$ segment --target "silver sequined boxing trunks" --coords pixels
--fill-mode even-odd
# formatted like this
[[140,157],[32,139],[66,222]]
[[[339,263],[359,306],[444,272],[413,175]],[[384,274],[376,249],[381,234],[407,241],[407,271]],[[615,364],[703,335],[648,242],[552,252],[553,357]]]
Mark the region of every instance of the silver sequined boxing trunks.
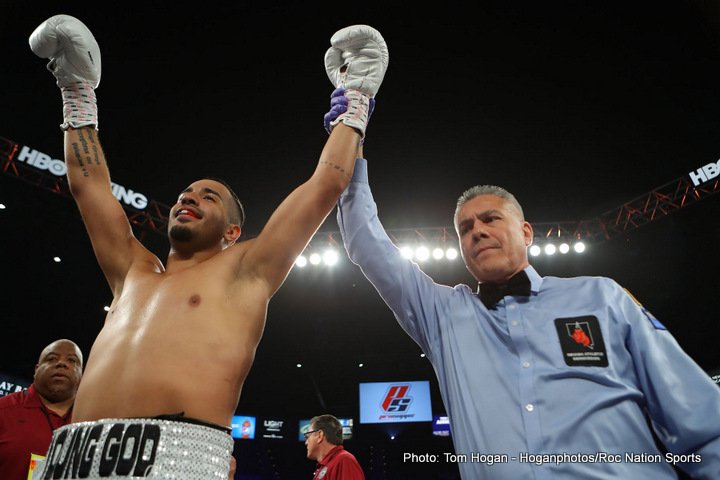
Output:
[[74,423],[58,428],[54,433],[42,474],[34,478],[49,479],[140,479],[145,478],[187,480],[228,480],[229,464],[234,442],[231,436],[220,429],[183,421],[148,419],[106,419],[97,421]]

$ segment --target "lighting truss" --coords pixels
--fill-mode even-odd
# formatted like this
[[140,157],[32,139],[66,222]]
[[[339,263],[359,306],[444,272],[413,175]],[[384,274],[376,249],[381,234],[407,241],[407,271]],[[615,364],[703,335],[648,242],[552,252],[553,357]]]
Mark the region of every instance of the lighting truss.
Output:
[[[608,240],[638,228],[717,193],[720,189],[720,177],[715,177],[695,187],[689,175],[685,175],[589,220],[554,222],[532,222],[536,242],[556,241],[570,243],[576,242],[595,243]],[[46,190],[65,196],[70,196],[66,177],[56,175],[16,160],[21,145],[0,136],[0,170],[4,174]],[[429,248],[455,246],[459,243],[454,227],[449,226],[386,230],[390,237],[398,245],[412,245],[426,244]],[[131,224],[135,226],[141,238],[149,231],[165,236],[170,206],[150,199],[144,210],[123,204]],[[316,233],[308,247],[319,250],[324,247],[338,247],[342,243],[338,231]]]

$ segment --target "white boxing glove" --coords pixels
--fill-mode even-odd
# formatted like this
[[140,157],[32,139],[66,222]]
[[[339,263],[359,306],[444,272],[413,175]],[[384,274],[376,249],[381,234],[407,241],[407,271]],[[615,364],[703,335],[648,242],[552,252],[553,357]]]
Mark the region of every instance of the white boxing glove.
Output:
[[353,25],[337,31],[331,38],[331,46],[325,54],[325,67],[329,78],[335,87],[358,90],[371,97],[375,96],[382,82],[389,63],[389,52],[385,41],[380,33],[375,29],[366,25]]
[[62,92],[64,123],[60,126],[63,130],[93,125],[97,127],[97,107],[94,89],[99,86],[101,75],[101,58],[99,46],[90,30],[77,18],[67,15],[56,15],[46,20],[35,29],[28,40],[33,52],[40,57],[50,59],[47,68],[53,73]]
[[375,29],[366,25],[354,25],[341,29],[331,37],[331,46],[325,54],[325,67],[329,78],[335,87],[344,89],[344,95],[347,101],[347,110],[330,123],[328,128],[329,132],[339,123],[343,123],[355,129],[364,138],[367,125],[371,112],[372,99],[377,93],[385,75],[389,61],[389,52],[385,41],[380,33]]
[[94,37],[90,31],[80,20],[68,15],[57,15],[50,18],[37,27],[28,39],[33,52],[40,57],[50,59],[48,68],[56,78],[59,87],[66,87],[78,82],[85,82],[95,88],[99,86],[101,74],[101,59],[99,47]]

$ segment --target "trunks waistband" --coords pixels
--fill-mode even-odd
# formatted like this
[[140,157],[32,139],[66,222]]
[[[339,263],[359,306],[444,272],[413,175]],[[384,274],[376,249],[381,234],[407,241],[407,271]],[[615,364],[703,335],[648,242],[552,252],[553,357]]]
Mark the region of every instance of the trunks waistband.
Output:
[[184,412],[181,412],[173,414],[164,414],[151,417],[140,417],[150,419],[174,421],[194,424],[216,429],[226,433],[226,434],[231,435],[232,433],[232,429],[228,427],[223,426],[210,422],[208,422],[190,417],[185,416]]
[[164,415],[158,418],[105,419],[91,422],[72,423],[55,430],[48,452],[43,470],[37,478],[44,479],[86,479],[171,478],[187,480],[227,479],[234,442],[227,428],[193,419],[177,414],[180,418],[166,419]]

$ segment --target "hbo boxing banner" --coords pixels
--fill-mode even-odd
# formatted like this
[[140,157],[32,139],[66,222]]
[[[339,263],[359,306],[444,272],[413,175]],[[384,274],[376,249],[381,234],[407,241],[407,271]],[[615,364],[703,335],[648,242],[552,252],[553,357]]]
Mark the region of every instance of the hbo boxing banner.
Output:
[[[0,163],[4,168],[8,167],[11,163],[17,168],[28,167],[40,174],[48,174],[54,177],[64,178],[67,172],[66,166],[64,162],[49,155],[28,146],[19,144],[1,136],[0,138]],[[111,187],[113,195],[123,204],[141,211],[145,209],[149,203],[149,199],[145,194],[138,192],[119,184],[111,182]]]
[[708,373],[714,382],[719,386],[720,386],[720,369],[717,369],[709,372]]

